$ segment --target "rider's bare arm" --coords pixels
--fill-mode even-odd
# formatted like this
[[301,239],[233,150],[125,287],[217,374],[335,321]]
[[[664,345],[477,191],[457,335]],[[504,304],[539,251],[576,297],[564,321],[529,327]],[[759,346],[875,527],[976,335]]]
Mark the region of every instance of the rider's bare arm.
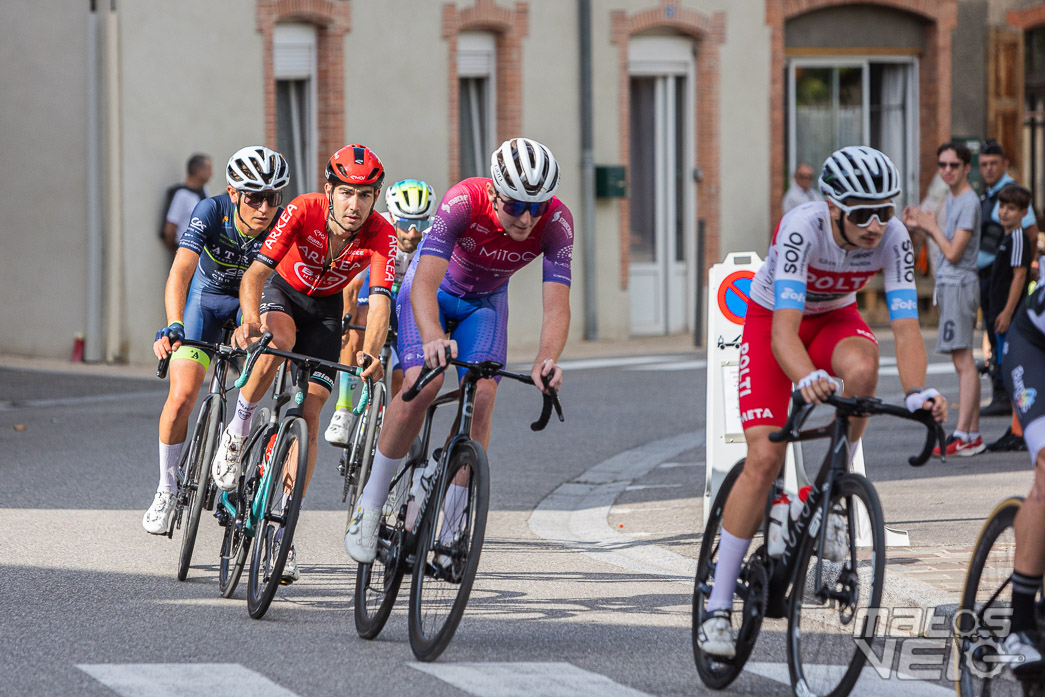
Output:
[[544,282],[542,286],[543,306],[543,314],[538,353],[530,373],[538,387],[544,390],[540,375],[552,375],[551,386],[556,389],[561,388],[562,376],[561,371],[556,364],[565,346],[568,337],[571,314],[569,303],[570,286],[557,282]]
[[245,272],[241,280],[240,291],[240,305],[242,313],[242,322],[235,335],[236,343],[239,347],[244,347],[249,343],[251,336],[259,333],[261,324],[260,313],[261,298],[267,278],[273,273],[274,269],[259,261],[255,260]]

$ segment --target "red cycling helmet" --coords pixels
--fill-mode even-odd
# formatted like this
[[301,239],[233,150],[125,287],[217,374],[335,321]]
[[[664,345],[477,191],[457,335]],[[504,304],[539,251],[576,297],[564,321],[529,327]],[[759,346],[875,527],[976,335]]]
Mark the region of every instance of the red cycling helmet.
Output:
[[358,144],[354,144],[343,147],[330,158],[326,168],[326,179],[330,184],[371,185],[380,188],[384,174],[384,170],[381,161],[375,153],[365,146]]

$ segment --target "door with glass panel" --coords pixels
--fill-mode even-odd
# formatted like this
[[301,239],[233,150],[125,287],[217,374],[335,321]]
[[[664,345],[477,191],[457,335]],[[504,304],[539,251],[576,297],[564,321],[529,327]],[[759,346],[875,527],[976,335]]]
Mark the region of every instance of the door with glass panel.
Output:
[[690,328],[692,276],[694,201],[692,180],[687,174],[692,171],[693,79],[692,44],[686,40],[658,37],[645,44],[633,39],[630,48],[630,178],[629,210],[630,249],[629,284],[631,331],[632,335],[660,335],[685,331]]
[[799,163],[810,163],[816,172],[831,152],[846,145],[868,145],[886,153],[899,169],[904,186],[898,205],[919,202],[917,125],[918,119],[917,62],[912,58],[899,56],[870,59],[791,59],[788,66],[788,172],[780,175],[788,178]]

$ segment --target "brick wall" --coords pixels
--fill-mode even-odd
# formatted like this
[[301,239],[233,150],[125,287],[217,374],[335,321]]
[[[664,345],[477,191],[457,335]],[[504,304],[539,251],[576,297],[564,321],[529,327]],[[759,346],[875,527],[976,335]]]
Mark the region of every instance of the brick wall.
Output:
[[[654,29],[667,29],[692,38],[696,51],[697,85],[695,111],[696,132],[693,136],[696,166],[704,171],[703,181],[696,185],[697,217],[705,221],[705,268],[697,269],[699,284],[706,278],[707,266],[719,257],[721,247],[720,188],[719,75],[719,46],[725,41],[725,15],[722,11],[710,16],[688,8],[679,7],[677,0],[660,0],[657,6],[629,15],[621,10],[611,13],[611,36],[618,49],[619,80],[618,95],[618,120],[620,159],[630,180],[630,78],[628,66],[628,44],[631,36]],[[630,255],[630,200],[626,197],[619,200],[620,288],[625,291],[628,286]]]
[[283,22],[301,22],[316,25],[317,29],[317,153],[314,165],[318,181],[324,181],[325,166],[330,156],[345,144],[344,75],[344,37],[350,30],[350,0],[257,0],[256,13],[258,31],[263,35],[264,49],[263,55],[266,145],[276,148],[276,122],[275,83],[273,59],[273,39],[275,24]]

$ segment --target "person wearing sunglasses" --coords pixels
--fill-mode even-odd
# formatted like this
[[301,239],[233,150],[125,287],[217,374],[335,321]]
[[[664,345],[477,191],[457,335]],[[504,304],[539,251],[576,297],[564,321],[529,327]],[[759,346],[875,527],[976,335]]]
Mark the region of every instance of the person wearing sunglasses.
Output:
[[173,353],[169,369],[169,393],[159,421],[159,482],[153,503],[143,517],[143,526],[150,534],[165,534],[170,526],[176,485],[176,468],[187,433],[188,421],[211,359],[206,352],[181,346],[180,340],[186,338],[210,342],[219,341],[224,323],[239,313],[239,288],[244,271],[254,260],[273,223],[281,212],[282,189],[289,183],[289,166],[282,155],[264,146],[248,146],[233,154],[226,167],[227,193],[199,201],[179,242],[176,255],[167,280],[164,299],[168,325],[156,333],[154,352],[158,359]]
[[[435,214],[432,227],[407,272],[397,302],[399,355],[405,372],[404,385],[413,385],[423,366],[446,365],[445,349],[465,361],[507,361],[508,279],[521,268],[541,257],[543,270],[542,296],[543,314],[537,354],[530,374],[543,392],[545,377],[555,389],[561,388],[562,372],[557,363],[567,338],[570,318],[569,296],[574,223],[570,211],[555,195],[561,177],[558,163],[547,146],[527,138],[511,138],[500,145],[491,155],[491,176],[466,179],[448,190]],[[346,549],[355,561],[370,562],[375,558],[378,520],[393,476],[420,430],[426,410],[442,386],[440,376],[408,404],[398,395],[389,403],[369,478],[345,536]],[[478,389],[471,435],[488,450],[493,407],[497,388],[497,380],[481,380]],[[448,320],[457,324],[448,339],[445,332]],[[459,490],[448,500],[465,503]]]
[[[397,242],[395,263],[396,276],[392,286],[392,303],[396,300],[399,287],[423,237],[431,225],[431,218],[437,204],[432,187],[422,180],[405,179],[390,186],[385,193],[386,213],[382,215],[394,225]],[[335,411],[325,433],[325,440],[334,445],[347,445],[353,419],[351,390],[359,378],[343,373],[339,376],[339,392]],[[366,326],[369,307],[369,268],[353,280],[344,291],[344,307],[346,314],[351,315],[353,325]],[[346,330],[342,340],[343,344],[341,362],[349,362],[362,345],[363,335],[360,330]],[[391,397],[401,389],[403,373],[396,350],[392,348],[392,364]],[[389,325],[398,331],[397,316],[392,312]]]
[[934,297],[939,313],[939,327],[936,349],[938,353],[949,354],[958,377],[959,389],[959,408],[956,426],[946,445],[945,456],[973,456],[987,449],[979,430],[981,385],[973,353],[975,328],[981,301],[977,262],[981,235],[981,206],[979,198],[968,180],[971,164],[971,152],[962,142],[946,142],[937,149],[937,162],[940,176],[949,188],[942,230],[933,212],[909,205],[904,211],[904,221],[909,228],[924,231],[938,246]]
[[[895,343],[899,376],[908,410],[931,409],[939,422],[946,418],[946,402],[935,389],[925,389],[927,358],[918,321],[913,248],[908,232],[896,213],[894,199],[901,193],[899,172],[886,154],[869,147],[849,146],[836,151],[825,160],[817,184],[826,201],[801,204],[783,216],[776,229],[766,261],[753,278],[740,348],[739,403],[747,450],[745,465],[726,502],[714,584],[706,606],[709,616],[698,629],[697,643],[704,652],[726,658],[734,657],[736,640],[731,619],[734,588],[753,535],[762,524],[766,499],[784,461],[786,445],[769,442],[769,435],[785,424],[792,385],[797,385],[806,401],[819,404],[839,387],[834,378],[841,378],[844,396],[874,396],[878,382],[879,348],[877,340],[857,310],[856,294],[881,270]],[[847,522],[833,513],[826,522],[825,556],[836,561],[847,553]],[[867,419],[854,419],[849,436],[854,454]]]
[[[395,275],[395,237],[393,227],[374,209],[385,176],[382,162],[370,148],[356,143],[339,149],[327,162],[324,191],[299,195],[290,201],[244,276],[239,290],[243,319],[232,340],[243,349],[266,330],[274,334],[270,346],[336,362],[341,349],[343,307],[342,292],[353,278],[370,268],[371,313],[362,348],[354,357],[356,365],[368,364],[362,374],[379,380],[383,375],[379,361],[365,359],[377,356],[387,333],[392,285]],[[216,485],[223,490],[235,489],[240,471],[241,450],[249,432],[251,417],[274,379],[282,359],[264,354],[259,358],[246,384],[240,391],[237,404],[215,454],[212,469]],[[303,409],[309,437],[305,492],[315,466],[320,413],[334,386],[334,369],[321,368],[312,374]],[[295,551],[292,545],[283,573],[284,583],[299,578]]]

